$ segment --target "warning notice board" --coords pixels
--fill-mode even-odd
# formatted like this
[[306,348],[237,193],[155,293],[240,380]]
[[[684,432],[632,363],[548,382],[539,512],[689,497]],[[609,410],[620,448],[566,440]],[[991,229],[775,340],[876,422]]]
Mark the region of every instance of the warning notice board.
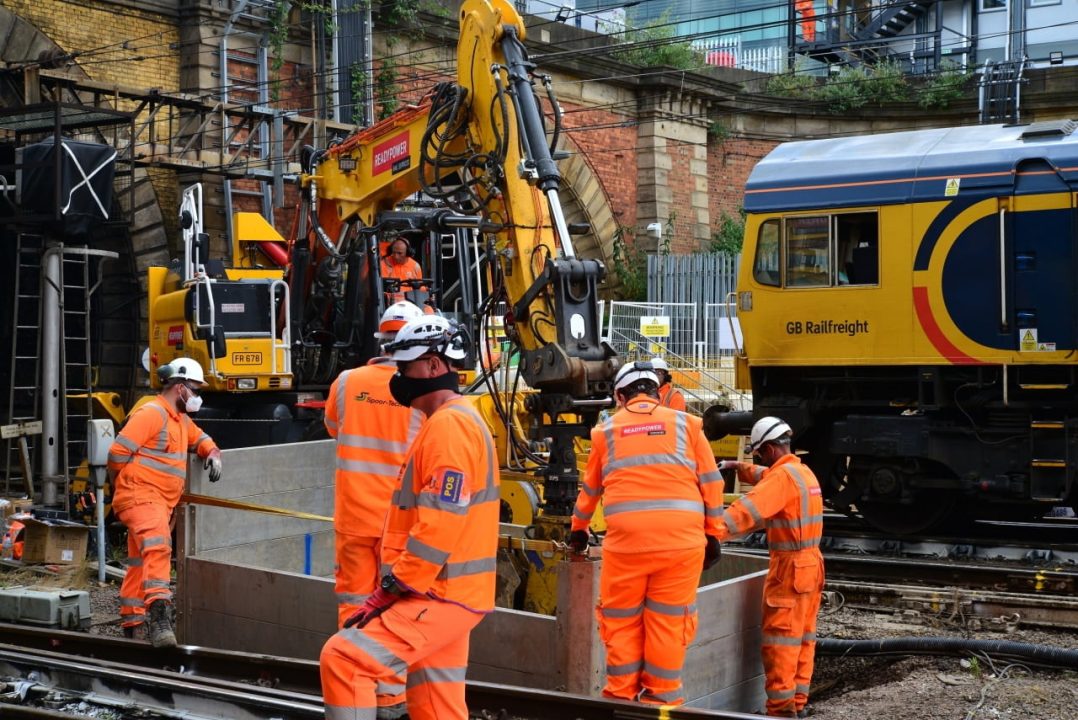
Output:
[[657,338],[667,338],[670,334],[670,316],[642,316],[640,319],[640,332],[644,337]]
[[1020,352],[1035,352],[1038,350],[1037,329],[1033,328],[1019,329],[1020,339]]

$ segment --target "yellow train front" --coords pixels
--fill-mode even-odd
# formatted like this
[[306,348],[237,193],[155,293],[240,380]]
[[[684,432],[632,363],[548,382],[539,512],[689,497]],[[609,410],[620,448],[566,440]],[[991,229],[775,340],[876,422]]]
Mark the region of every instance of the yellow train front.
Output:
[[803,450],[835,508],[856,510],[876,526],[900,533],[954,524],[959,517],[1020,519],[1038,516],[1051,506],[1078,505],[1074,484],[1078,414],[1078,304],[1075,297],[1078,274],[1078,137],[1070,120],[1022,126],[978,126],[788,143],[778,147],[754,168],[746,189],[747,224],[736,304],[745,342],[738,372],[743,385],[751,379],[755,416],[780,415],[795,427],[795,449]]

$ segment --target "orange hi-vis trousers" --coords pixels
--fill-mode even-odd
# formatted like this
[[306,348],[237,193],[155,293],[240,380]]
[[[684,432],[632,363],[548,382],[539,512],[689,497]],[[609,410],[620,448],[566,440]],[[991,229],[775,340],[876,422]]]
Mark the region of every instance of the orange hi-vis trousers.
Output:
[[338,532],[335,539],[335,556],[337,560],[335,570],[335,589],[338,605],[338,629],[342,628],[345,620],[357,611],[377,586],[380,579],[379,538],[345,534]]
[[817,618],[824,581],[822,558],[817,548],[788,552],[771,551],[770,565],[763,593],[762,636],[762,659],[765,671],[766,708],[769,715],[791,717],[804,708],[807,703],[814,662]]
[[326,642],[319,657],[326,720],[376,720],[376,695],[406,692],[408,714],[411,720],[468,720],[468,713],[464,696],[470,632],[485,617],[458,605],[415,594],[400,600],[362,629],[341,630]]
[[171,601],[172,595],[170,584],[171,538],[170,520],[172,509],[163,503],[143,502],[127,506],[117,512],[118,519],[128,528],[128,569],[119,591],[121,620],[124,627],[137,626],[145,621],[146,609],[150,603],[159,600]]
[[681,673],[686,650],[697,629],[696,594],[703,563],[704,547],[644,553],[603,552],[600,580],[600,603],[597,609],[600,633],[607,652],[604,696],[645,702],[679,705],[684,702],[681,681]]

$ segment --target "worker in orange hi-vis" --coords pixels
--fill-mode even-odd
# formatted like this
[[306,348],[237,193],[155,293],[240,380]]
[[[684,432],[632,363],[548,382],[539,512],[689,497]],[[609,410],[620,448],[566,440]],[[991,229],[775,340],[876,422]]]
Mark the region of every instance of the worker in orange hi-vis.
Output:
[[197,362],[186,358],[179,358],[157,368],[164,388],[156,397],[132,413],[109,450],[108,469],[113,489],[112,509],[128,529],[128,569],[120,590],[121,617],[124,634],[133,638],[149,616],[149,637],[154,647],[174,647],[176,642],[171,615],[171,515],[183,492],[186,483],[188,453],[193,450],[203,459],[211,482],[219,481],[222,472],[221,453],[212,439],[190,419],[201,407],[200,389],[205,386],[203,370]]
[[411,720],[467,720],[465,682],[470,632],[494,606],[500,504],[499,475],[494,442],[478,412],[458,392],[457,368],[469,350],[463,331],[439,315],[409,321],[384,348],[398,368],[389,385],[395,401],[423,412],[427,418],[406,457],[387,517],[381,543],[382,578],[379,587],[321,650],[320,665],[326,719],[338,720],[374,717],[378,688],[406,687],[407,711]]
[[[343,371],[330,387],[324,422],[330,436],[336,439],[335,507],[334,514],[335,544],[335,585],[338,613],[338,627],[362,605],[378,585],[380,565],[378,546],[399,472],[408,449],[417,435],[424,418],[420,410],[403,406],[393,400],[388,384],[398,368],[388,357],[373,358],[366,366]],[[383,314],[375,337],[390,343],[406,322],[424,315],[413,303],[403,301],[391,305]],[[378,696],[378,719],[391,720],[404,715],[404,691],[401,687],[398,692],[380,692]]]
[[660,406],[658,399],[658,379],[650,363],[638,362],[622,366],[615,379],[615,396],[621,409],[592,431],[590,453],[580,493],[573,512],[569,545],[578,554],[587,550],[589,523],[601,497],[607,528],[603,541],[598,619],[607,654],[605,696],[673,706],[685,702],[680,678],[686,650],[695,634],[697,618],[695,600],[701,572],[719,560],[720,546],[715,534],[721,529],[723,484],[699,418]]
[[400,281],[400,285],[393,292],[387,292],[390,300],[397,302],[405,299],[404,293],[416,289],[423,289],[404,282],[411,280],[418,280],[422,278],[422,269],[419,263],[410,256],[411,245],[405,237],[396,237],[388,246],[386,255],[382,257],[380,264],[380,275],[383,280],[395,280]]
[[802,34],[802,40],[805,42],[814,42],[816,34],[815,9],[813,0],[795,0],[795,10],[801,17],[800,23]]
[[652,357],[651,362],[659,379],[659,399],[661,405],[680,411],[686,412],[686,402],[683,394],[673,386],[671,373],[668,365],[662,357]]
[[764,417],[754,424],[750,437],[752,451],[764,467],[733,461],[722,461],[721,470],[736,469],[741,480],[755,483],[755,487],[726,509],[719,539],[744,534],[761,527],[766,528],[770,557],[769,569],[763,594],[762,656],[766,680],[766,714],[781,717],[795,717],[804,714],[813,670],[816,624],[824,581],[824,563],[819,547],[823,528],[822,493],[816,477],[790,450],[792,432],[789,425],[776,417]]

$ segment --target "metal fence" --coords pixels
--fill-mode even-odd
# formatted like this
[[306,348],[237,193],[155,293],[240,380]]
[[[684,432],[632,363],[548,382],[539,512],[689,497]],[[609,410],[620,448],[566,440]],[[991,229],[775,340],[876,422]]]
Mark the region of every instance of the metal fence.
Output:
[[705,63],[712,66],[737,68],[772,74],[779,74],[787,71],[788,53],[785,43],[744,48],[739,35],[703,39],[693,43],[693,48],[704,54]]

